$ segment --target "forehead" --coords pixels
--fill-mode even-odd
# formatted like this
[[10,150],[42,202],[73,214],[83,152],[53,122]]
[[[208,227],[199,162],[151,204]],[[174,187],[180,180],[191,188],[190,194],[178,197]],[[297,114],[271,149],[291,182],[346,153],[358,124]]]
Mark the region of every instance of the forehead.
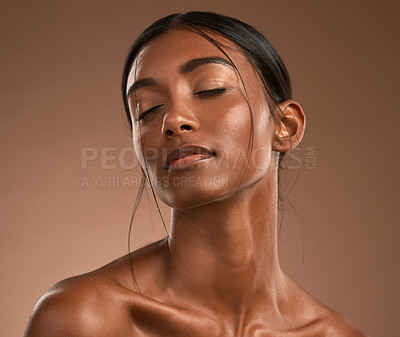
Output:
[[[204,57],[218,56],[229,60],[227,56],[213,43],[204,36],[190,28],[175,28],[157,37],[146,45],[139,53],[134,61],[129,74],[127,86],[129,88],[135,80],[145,77],[150,77],[161,74],[166,71],[173,71],[185,62],[189,60]],[[240,47],[231,41],[211,33],[206,34],[218,42],[223,50],[233,62],[241,74],[245,74],[254,73],[253,69]]]

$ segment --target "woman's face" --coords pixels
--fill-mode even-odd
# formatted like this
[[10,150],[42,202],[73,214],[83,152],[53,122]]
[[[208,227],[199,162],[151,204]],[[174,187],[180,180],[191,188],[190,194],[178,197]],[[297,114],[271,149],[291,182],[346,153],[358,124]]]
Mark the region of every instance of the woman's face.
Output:
[[[236,45],[220,37],[210,35],[223,44],[223,48],[241,74],[245,87],[231,62],[213,43],[191,29],[180,28],[171,30],[153,40],[142,49],[132,67],[128,81],[129,103],[133,124],[133,143],[139,162],[154,188],[156,195],[168,205],[182,209],[191,208],[231,196],[240,188],[248,188],[263,179],[267,179],[276,168],[276,161],[271,161],[271,146],[275,132],[276,125],[267,106],[266,95],[261,81],[248,61]],[[251,120],[250,105],[253,113],[254,133],[253,144],[251,144]],[[246,163],[250,157],[250,162],[246,172]],[[249,157],[251,146],[253,154]]]

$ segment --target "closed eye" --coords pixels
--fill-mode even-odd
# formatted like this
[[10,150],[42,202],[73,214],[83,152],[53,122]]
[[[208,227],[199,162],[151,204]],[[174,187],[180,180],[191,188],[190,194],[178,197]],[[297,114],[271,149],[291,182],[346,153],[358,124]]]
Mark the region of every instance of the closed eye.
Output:
[[157,105],[139,114],[137,119],[138,121],[142,120],[145,116],[154,111],[162,107],[164,105],[162,104],[158,105]]
[[214,89],[199,91],[194,94],[197,96],[206,96],[210,97],[219,95],[224,93],[228,90],[225,88],[214,88]]

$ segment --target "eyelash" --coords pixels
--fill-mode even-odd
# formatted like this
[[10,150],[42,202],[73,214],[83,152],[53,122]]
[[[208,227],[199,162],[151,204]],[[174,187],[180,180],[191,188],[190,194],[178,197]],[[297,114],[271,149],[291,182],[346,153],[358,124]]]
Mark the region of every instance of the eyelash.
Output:
[[227,89],[222,87],[220,88],[216,88],[208,90],[200,91],[195,93],[196,96],[216,96],[222,94],[227,91]]
[[163,104],[161,104],[156,106],[155,106],[147,110],[140,114],[139,115],[137,119],[139,121],[143,119],[147,114],[163,106]]
[[[194,95],[202,97],[211,97],[220,95],[226,92],[227,90],[228,89],[221,87],[223,88],[216,88],[208,90],[199,91],[194,94]],[[140,114],[137,119],[139,121],[143,119],[147,114],[158,109],[159,108],[163,106],[163,104],[160,104],[149,109]]]

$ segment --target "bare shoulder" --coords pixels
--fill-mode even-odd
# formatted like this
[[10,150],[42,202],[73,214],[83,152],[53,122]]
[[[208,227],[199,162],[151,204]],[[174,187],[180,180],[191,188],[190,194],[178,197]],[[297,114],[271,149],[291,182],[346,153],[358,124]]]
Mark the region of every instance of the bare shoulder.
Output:
[[323,337],[369,337],[356,327],[348,320],[343,316],[336,312],[328,308],[323,306],[322,310],[312,319],[309,321],[298,330],[299,334],[298,335],[302,337],[305,336],[309,337],[314,336]]
[[[79,337],[94,336],[115,336],[114,332],[116,327],[122,332],[123,326],[119,326],[124,322],[123,315],[124,311],[118,303],[118,297],[122,295],[120,287],[111,281],[97,276],[89,275],[81,275],[63,281],[50,288],[42,297],[36,305],[29,320],[25,335],[26,337],[67,336],[75,336]],[[110,321],[110,317],[115,318]]]
[[328,308],[329,314],[322,319],[321,322],[323,324],[325,332],[326,332],[326,336],[331,337],[368,337],[366,334],[353,325],[350,321],[340,314]]
[[[291,317],[300,317],[300,328],[298,331],[300,336],[314,336],[337,337],[369,337],[356,327],[347,319],[342,315],[323,304],[312,296],[306,291],[292,280],[288,278],[290,298]],[[301,314],[297,316],[300,312]]]
[[[66,337],[70,337],[135,336],[132,326],[132,320],[131,315],[132,307],[145,301],[144,297],[137,293],[133,283],[128,254],[110,263],[103,267],[89,273],[69,278],[54,285],[38,301],[30,317],[24,337]],[[143,259],[150,262],[159,243],[154,243],[133,253],[133,257],[139,262]]]

